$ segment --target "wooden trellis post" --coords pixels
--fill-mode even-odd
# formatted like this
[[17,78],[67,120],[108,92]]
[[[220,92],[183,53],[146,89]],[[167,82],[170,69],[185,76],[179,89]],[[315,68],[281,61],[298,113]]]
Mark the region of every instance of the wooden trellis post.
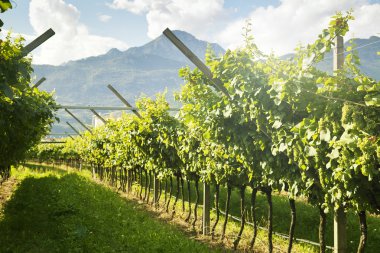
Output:
[[43,43],[47,40],[54,35],[55,35],[55,32],[50,28],[45,32],[30,43],[23,48],[22,53],[22,57],[26,56],[28,54]]
[[203,72],[210,81],[212,81],[213,85],[218,91],[222,92],[225,96],[229,97],[228,91],[226,89],[223,85],[221,81],[218,79],[213,78],[213,75],[211,71],[194,53],[168,28],[164,30],[163,34],[181,51],[197,68]]
[[[91,109],[96,110],[105,110],[110,111],[108,110],[121,111],[125,111],[132,110],[130,111],[137,110],[137,108],[136,107],[132,107],[110,106],[91,106],[73,105],[57,105],[58,109],[62,109],[89,110]],[[168,108],[168,111],[178,111],[181,109],[177,108]]]
[[35,82],[37,83],[33,85],[32,88],[36,88],[40,86],[45,80],[46,82],[46,78],[44,77],[42,77],[39,81]]
[[203,208],[202,223],[203,229],[202,227],[203,235],[209,235],[210,233],[210,211],[211,207],[210,190],[210,186],[209,184],[205,182],[204,184],[203,199]]
[[[346,214],[343,207],[341,207],[334,213],[334,253],[347,253],[347,239],[346,222],[347,224],[346,218]],[[344,50],[343,37],[338,35],[335,39],[335,47],[333,55],[333,70],[336,71],[342,68],[344,63]]]
[[107,123],[105,119],[93,109],[90,109],[91,112],[96,116],[105,124]]
[[157,173],[155,171],[154,176],[153,189],[153,193],[154,203],[156,205],[158,204],[159,190],[159,185],[160,183],[157,177]]
[[[106,86],[121,100],[122,104],[123,102],[127,107],[131,107],[132,108],[131,104],[123,97],[121,95],[113,86],[109,84],[109,85]],[[137,116],[140,118],[141,118],[141,116],[136,109],[132,109],[132,112]]]
[[92,133],[91,129],[88,127],[80,120],[72,113],[66,108],[65,111],[70,115],[81,125],[87,130],[91,133]]
[[63,133],[50,133],[45,136],[69,136],[71,135],[67,132]]
[[[131,190],[131,182],[130,184],[131,180],[131,175],[130,170],[127,170],[126,181],[126,190],[128,194]],[[123,168],[122,168],[123,170],[125,169]]]
[[80,136],[82,136],[79,131],[75,128],[68,122],[66,122],[74,132],[75,132]]

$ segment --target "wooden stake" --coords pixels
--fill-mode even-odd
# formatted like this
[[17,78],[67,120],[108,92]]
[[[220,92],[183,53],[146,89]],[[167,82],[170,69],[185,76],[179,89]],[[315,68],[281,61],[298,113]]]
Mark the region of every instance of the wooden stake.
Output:
[[202,227],[203,233],[203,235],[209,235],[210,233],[210,185],[206,183],[204,183],[203,200],[203,220],[202,224],[203,228]]
[[168,28],[164,30],[163,34],[181,51],[196,67],[204,73],[209,80],[213,82],[214,86],[217,90],[222,92],[222,93],[228,97],[230,97],[229,96],[228,92],[219,79],[214,79],[212,73],[208,67],[187,47],[169,28]]
[[75,128],[68,122],[66,122],[73,130],[75,132],[80,136],[82,136],[79,131]]
[[42,77],[38,82],[31,87],[32,88],[36,88],[40,86],[45,80],[46,82],[46,78],[44,77]]
[[81,121],[72,113],[67,109],[64,110],[69,114],[80,124],[91,133],[92,133],[91,129],[88,127]]
[[[122,104],[123,102],[127,107],[131,107],[132,108],[131,104],[125,99],[121,95],[113,86],[109,84],[109,85],[106,86],[121,100]],[[136,109],[132,109],[132,111],[137,117],[141,118],[141,116]]]
[[157,175],[158,174],[154,173],[153,191],[153,196],[154,200],[153,201],[155,205],[157,205],[159,196],[159,183],[160,183],[157,177]]
[[[334,215],[334,253],[347,253],[347,248],[346,219],[346,215],[343,207],[340,207]],[[335,39],[335,47],[333,55],[333,68],[334,72],[340,69],[342,69],[344,61],[344,52],[343,37],[338,35]]]
[[90,109],[91,112],[96,116],[105,124],[107,123],[106,120],[93,109]]
[[22,57],[26,56],[28,54],[36,48],[42,44],[47,40],[54,35],[55,35],[55,32],[50,28],[45,32],[30,43],[23,48],[22,53]]
[[41,141],[40,144],[60,144],[67,143],[65,141]]
[[[135,107],[130,107],[112,106],[90,106],[72,105],[57,105],[58,109],[74,109],[89,110],[93,109],[94,110],[106,110],[121,111],[125,111],[132,110],[130,111],[137,110],[137,108]],[[169,108],[168,111],[178,111],[181,109],[179,108]]]
[[70,135],[70,134],[66,132],[64,133],[50,133],[45,136],[65,136]]

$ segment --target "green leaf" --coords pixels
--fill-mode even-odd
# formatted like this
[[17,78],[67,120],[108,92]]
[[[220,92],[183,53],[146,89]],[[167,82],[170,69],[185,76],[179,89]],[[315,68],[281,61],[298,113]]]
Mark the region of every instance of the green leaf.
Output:
[[380,94],[369,94],[365,96],[365,104],[368,106],[373,106],[380,107]]
[[5,84],[1,84],[0,87],[0,91],[3,91],[5,95],[6,97],[7,95],[7,97],[12,99],[14,95],[14,94],[12,90],[9,86]]
[[276,129],[280,128],[282,126],[282,122],[278,120],[277,120],[273,123],[272,127]]
[[228,104],[223,112],[224,117],[226,118],[230,118],[232,115],[232,111],[233,113],[232,107],[229,105]]
[[203,138],[208,139],[212,138],[211,137],[211,135],[210,131],[207,131],[203,133]]
[[369,174],[367,167],[368,166],[363,165],[362,167],[361,165],[361,171],[364,176],[368,176]]
[[328,129],[324,130],[321,130],[320,133],[320,140],[328,142],[332,139],[331,138],[330,130]]
[[333,160],[333,159],[337,159],[338,158],[340,153],[339,154],[339,149],[335,148],[336,149],[333,149],[331,153],[326,155],[328,157]]
[[9,0],[0,0],[0,12],[2,13],[9,9],[10,8],[12,8],[12,5]]
[[281,143],[278,150],[280,151],[278,152],[282,152],[286,150],[287,149],[287,145],[283,143]]
[[306,146],[305,148],[305,152],[307,156],[312,157],[317,155],[317,151],[314,147],[310,146]]

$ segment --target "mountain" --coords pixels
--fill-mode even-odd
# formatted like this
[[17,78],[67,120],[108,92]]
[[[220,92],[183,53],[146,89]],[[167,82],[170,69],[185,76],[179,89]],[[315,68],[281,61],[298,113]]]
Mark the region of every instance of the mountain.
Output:
[[[123,105],[106,86],[111,84],[133,105],[136,98],[142,94],[152,97],[157,93],[167,90],[167,98],[172,106],[176,105],[172,95],[174,91],[178,91],[183,81],[178,76],[178,71],[181,67],[194,65],[166,38],[162,35],[152,41],[140,47],[132,47],[125,51],[121,51],[117,49],[112,49],[105,54],[69,62],[60,66],[42,65],[33,65],[36,77],[46,76],[47,80],[40,88],[47,91],[55,91],[57,103],[65,105],[87,105],[110,106],[119,106]],[[192,35],[182,31],[174,31],[175,35],[189,47],[203,61],[207,47],[209,44],[217,55],[223,54],[225,50],[217,44],[199,40]],[[63,123],[55,126],[54,132],[60,132],[68,130],[65,121],[74,121],[67,115],[61,111],[57,114]],[[90,125],[92,115],[89,111],[75,111],[73,112]]]

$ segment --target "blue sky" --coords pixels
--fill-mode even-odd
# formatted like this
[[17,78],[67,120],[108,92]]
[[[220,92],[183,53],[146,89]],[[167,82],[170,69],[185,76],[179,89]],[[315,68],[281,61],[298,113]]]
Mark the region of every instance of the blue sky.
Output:
[[260,48],[266,52],[273,51],[278,54],[288,53],[300,43],[304,44],[312,41],[321,29],[328,24],[329,17],[337,11],[344,11],[353,8],[356,19],[351,25],[352,29],[347,38],[356,37],[365,38],[374,35],[380,36],[380,0],[247,0],[110,0],[13,0],[14,9],[0,15],[5,24],[4,28],[23,35],[30,40],[51,26],[58,33],[34,53],[34,62],[40,64],[52,64],[57,65],[68,61],[90,56],[102,54],[114,47],[124,50],[132,46],[139,46],[160,35],[164,28],[178,29],[187,31],[202,39],[221,44],[224,48],[234,48],[240,45],[242,41],[240,34],[246,20],[251,18],[253,25],[253,33]]

